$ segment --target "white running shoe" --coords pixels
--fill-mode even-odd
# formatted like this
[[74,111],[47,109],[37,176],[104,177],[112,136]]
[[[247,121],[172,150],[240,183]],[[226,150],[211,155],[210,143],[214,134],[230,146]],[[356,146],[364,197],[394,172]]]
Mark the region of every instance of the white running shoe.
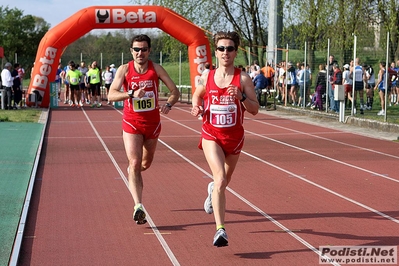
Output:
[[214,182],[213,181],[208,184],[208,195],[204,203],[204,209],[206,213],[211,214],[213,213],[212,200],[212,195],[214,184]]
[[219,229],[218,231],[217,229],[215,236],[214,235],[213,245],[219,247],[229,246],[228,245],[228,237],[224,229]]
[[382,116],[385,115],[385,111],[384,110],[380,110],[377,114],[378,116]]

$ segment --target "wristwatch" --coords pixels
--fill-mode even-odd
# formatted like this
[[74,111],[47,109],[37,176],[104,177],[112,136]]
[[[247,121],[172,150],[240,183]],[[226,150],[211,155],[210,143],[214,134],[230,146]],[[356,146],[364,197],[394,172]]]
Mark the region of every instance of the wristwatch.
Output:
[[134,98],[133,97],[134,90],[130,90],[128,91],[128,95],[130,98]]
[[171,110],[172,109],[172,105],[171,104],[167,102],[165,105]]
[[246,99],[246,97],[245,93],[242,93],[242,100],[241,98],[240,102],[244,102]]

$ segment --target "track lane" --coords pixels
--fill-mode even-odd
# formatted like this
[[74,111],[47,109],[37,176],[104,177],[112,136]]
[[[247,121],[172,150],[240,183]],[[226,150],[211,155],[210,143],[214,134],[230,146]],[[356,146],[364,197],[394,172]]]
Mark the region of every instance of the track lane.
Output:
[[[217,249],[211,246],[211,241],[214,231],[214,223],[212,215],[206,215],[202,210],[202,204],[206,194],[206,185],[210,180],[199,168],[206,172],[208,168],[202,153],[196,146],[200,137],[193,130],[200,130],[200,122],[182,112],[171,112],[168,118],[175,119],[178,123],[163,118],[163,129],[160,139],[197,164],[198,168],[189,165],[163,144],[159,143],[153,167],[144,173],[145,179],[145,206],[163,236],[182,265],[197,263],[197,265],[207,265],[219,258],[221,265],[264,264],[266,260],[269,265],[293,265],[294,258],[299,256],[306,265],[318,265],[318,256],[298,241],[293,241],[292,237],[238,198],[228,193],[227,223],[232,245],[226,249]],[[317,247],[318,243],[391,243],[397,227],[374,214],[352,205],[339,198],[328,194],[300,180],[288,177],[279,170],[259,162],[243,153],[230,187],[261,210],[268,214]],[[121,169],[125,172],[126,158],[121,141],[120,114],[116,112],[101,118],[99,109],[88,113],[95,126]],[[157,245],[156,251],[160,248],[150,228],[133,226],[132,230],[138,234],[136,240],[140,240],[142,232],[149,246]],[[244,149],[254,150],[267,159],[269,154],[259,146],[259,137],[248,135]],[[108,168],[112,168],[109,163],[103,166],[99,175],[120,175],[118,171],[110,172]],[[131,205],[131,197],[124,192],[124,208]],[[158,263],[168,264],[166,256],[158,257]],[[79,140],[90,142],[93,137],[89,135]],[[122,181],[116,177],[118,188],[123,189]],[[122,246],[128,243],[124,237],[120,241]],[[119,219],[132,221],[120,214]],[[143,254],[143,257],[152,256],[150,252]],[[122,211],[130,217],[131,211]],[[253,181],[241,177],[251,176]],[[63,137],[53,138],[59,141]],[[326,201],[331,205],[326,208]],[[386,228],[377,231],[381,226]],[[138,256],[137,260],[145,259]],[[144,250],[140,246],[137,250]],[[268,173],[260,176],[259,173]],[[106,154],[100,150],[101,155]]]
[[[212,233],[211,236],[213,235],[214,230],[212,230]],[[182,135],[185,135],[184,132],[181,132],[181,133],[183,133]],[[201,157],[202,157],[202,152],[198,154],[201,154]],[[314,247],[311,247],[314,250],[315,248]],[[208,264],[209,262],[205,263]],[[162,140],[159,141],[162,142]],[[177,141],[180,142],[180,140]],[[173,160],[175,162],[176,160]],[[164,186],[161,186],[161,187],[164,187]],[[148,207],[145,208],[148,209]],[[316,250],[316,252],[319,252]],[[314,254],[313,254],[313,257],[314,257]],[[196,138],[198,138],[197,136]],[[190,257],[192,257],[192,255]],[[148,206],[148,205],[145,205]],[[276,230],[279,231],[279,230]],[[226,263],[227,263],[227,260]],[[280,228],[280,229],[282,229]],[[180,132],[180,131],[179,131]],[[208,174],[209,175],[209,174]],[[208,181],[209,182],[209,181]],[[203,212],[203,211],[202,212]],[[175,223],[174,224],[175,224]],[[211,240],[210,241],[211,241]],[[170,241],[169,241],[170,242]],[[316,256],[317,257],[317,256]],[[314,258],[313,258],[314,259]],[[230,263],[230,262],[229,263]]]
[[[254,154],[276,166],[281,167],[315,182],[330,188],[351,198],[355,194],[355,200],[367,199],[366,203],[379,208],[390,211],[390,207],[396,210],[397,203],[396,191],[398,186],[389,182],[379,181],[380,178],[396,181],[385,174],[386,168],[384,165],[376,165],[376,170],[384,169],[384,172],[374,172],[343,161],[326,156],[320,154],[329,149],[329,143],[315,138],[317,143],[313,145],[318,149],[315,151],[309,150],[304,147],[291,145],[286,142],[266,137],[260,134],[254,134],[263,139],[251,138],[247,130],[246,139],[246,145],[244,148],[254,152]],[[363,161],[369,166],[369,152],[364,150],[362,153],[357,152],[356,157],[358,157],[357,161]],[[385,203],[378,200],[381,196],[382,192],[387,199],[388,207]],[[263,131],[264,129],[258,126],[257,131]],[[263,149],[258,149],[261,140]],[[357,138],[362,137],[366,143],[367,138],[360,136],[356,136]],[[352,167],[359,171],[350,172]],[[309,136],[298,135],[305,139]],[[266,152],[269,156],[265,157],[263,152]],[[302,154],[304,152],[310,154],[310,156]],[[381,160],[383,160],[383,155],[379,154]],[[387,160],[393,160],[389,155]],[[388,165],[392,166],[394,162],[390,162]],[[387,140],[382,142],[390,144]],[[340,150],[338,146],[337,154]],[[333,175],[333,180],[329,177]],[[367,142],[373,142],[372,139]],[[344,146],[346,150],[349,147]],[[397,175],[396,171],[392,173]],[[348,139],[345,135],[345,140]],[[373,141],[381,142],[378,140]]]
[[[342,203],[341,202],[341,204],[342,204]],[[396,229],[395,228],[395,230],[396,230]]]
[[[27,223],[25,238],[21,250],[20,265],[100,265],[127,265],[150,263],[156,265],[162,257],[167,262],[169,260],[154,236],[142,234],[142,230],[153,232],[147,228],[140,229],[129,219],[132,214],[131,197],[115,168],[110,161],[88,123],[84,123],[85,118],[82,111],[76,110],[53,110],[51,115],[48,132],[45,138],[44,155],[41,161],[32,199],[32,206]],[[148,250],[148,256],[138,256],[137,250]]]

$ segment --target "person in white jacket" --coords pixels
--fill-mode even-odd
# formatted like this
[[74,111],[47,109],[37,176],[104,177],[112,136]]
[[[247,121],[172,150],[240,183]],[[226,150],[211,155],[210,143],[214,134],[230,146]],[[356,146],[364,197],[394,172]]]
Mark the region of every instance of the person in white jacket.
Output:
[[11,74],[12,64],[8,62],[4,65],[4,68],[1,73],[2,88],[6,91],[4,91],[6,101],[5,102],[5,109],[7,109],[11,110],[12,108],[11,101],[12,95],[12,91],[13,81],[14,79]]
[[[114,78],[114,74],[110,68],[110,66],[106,66],[106,70],[102,73],[102,78],[104,82],[104,85],[106,89],[106,95],[110,94],[109,93],[109,90]],[[107,104],[109,105],[112,103],[108,100],[107,99]]]

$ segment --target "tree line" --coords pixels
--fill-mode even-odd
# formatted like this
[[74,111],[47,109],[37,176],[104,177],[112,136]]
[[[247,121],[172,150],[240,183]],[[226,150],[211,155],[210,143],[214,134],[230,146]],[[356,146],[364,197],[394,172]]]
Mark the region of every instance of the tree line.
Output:
[[[309,64],[313,63],[315,56],[314,52],[318,50],[326,50],[330,39],[330,48],[340,52],[337,57],[344,58],[344,61],[348,61],[346,57],[353,53],[354,40],[353,36],[357,36],[357,47],[376,47],[375,40],[381,49],[386,49],[386,33],[390,32],[389,47],[389,60],[391,61],[399,59],[399,4],[397,0],[278,0],[278,15],[282,17],[283,25],[283,31],[278,41],[278,46],[283,49],[287,43],[293,49],[304,49],[304,43],[310,43],[309,49],[308,60]],[[141,4],[151,4],[160,5],[170,8],[211,33],[221,30],[234,30],[238,32],[244,41],[243,45],[251,48],[249,57],[246,50],[243,51],[245,58],[257,59],[263,65],[266,51],[269,22],[268,24],[269,1],[259,0],[237,0],[233,1],[219,0],[212,1],[204,0],[143,0]]]
[[[309,43],[308,63],[313,64],[315,51],[326,49],[330,39],[330,47],[342,54],[337,56],[345,59],[352,54],[354,35],[357,36],[358,47],[376,47],[375,39],[382,50],[386,48],[386,33],[390,32],[389,47],[389,61],[399,60],[399,5],[396,0],[277,0],[280,5],[279,11],[284,23],[283,31],[277,44],[283,49],[286,43],[293,49],[304,49],[304,42]],[[260,64],[264,65],[268,34],[268,2],[263,0],[237,0],[233,1],[219,0],[212,1],[204,0],[142,0],[134,3],[164,6],[173,10],[202,28],[207,34],[211,42],[213,33],[222,30],[236,30],[242,38],[242,47],[249,47],[249,53],[246,48],[241,50],[242,60],[247,64],[256,59]],[[21,10],[0,6],[0,46],[4,47],[6,60],[13,62],[14,55],[18,53],[18,61],[26,67],[30,68],[34,60],[38,45],[41,39],[51,26],[42,18],[24,14]],[[67,47],[62,56],[62,61],[66,63],[70,60],[79,61],[81,53],[85,62],[100,61],[99,55],[102,53],[104,65],[112,63],[116,64],[122,63],[121,54],[126,54],[125,58],[126,62],[131,59],[128,49],[131,37],[139,30],[128,30],[110,33],[106,31],[102,34],[95,34],[89,33]],[[153,56],[159,58],[159,54],[162,50],[163,60],[178,62],[181,51],[183,60],[187,60],[187,50],[186,46],[164,32],[152,35],[153,43]]]
[[[46,22],[43,18],[30,15],[24,15],[22,10],[16,9],[18,8],[11,9],[7,7],[0,6],[0,45],[4,50],[4,55],[3,62],[20,63],[25,69],[29,69],[32,67],[39,43],[45,34],[50,28],[50,24]],[[14,62],[16,57],[18,62]]]

